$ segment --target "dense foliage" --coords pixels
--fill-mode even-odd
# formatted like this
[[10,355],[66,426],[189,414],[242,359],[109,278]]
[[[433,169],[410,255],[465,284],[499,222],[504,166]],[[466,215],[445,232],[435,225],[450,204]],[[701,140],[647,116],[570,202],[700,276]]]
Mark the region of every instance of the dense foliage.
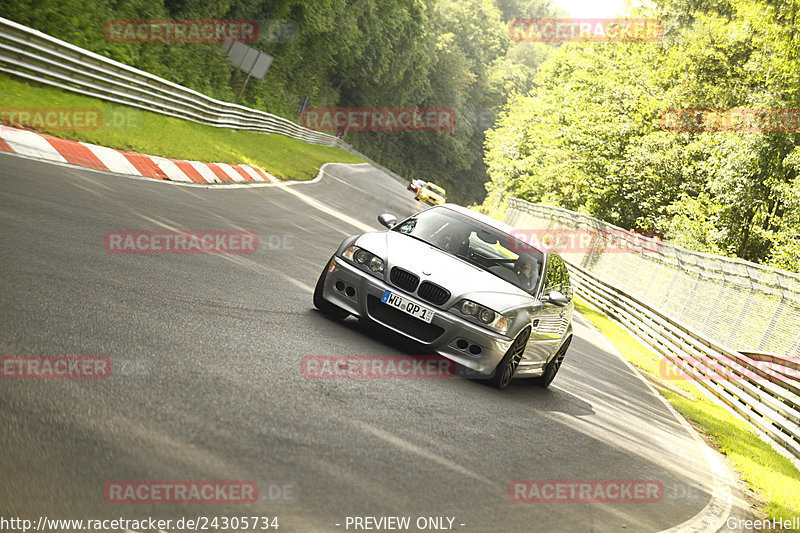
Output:
[[262,28],[255,46],[275,57],[266,78],[249,82],[241,102],[298,121],[300,101],[308,95],[311,107],[449,107],[456,111],[456,126],[453,132],[347,132],[345,139],[366,154],[409,178],[433,179],[451,192],[450,198],[463,204],[484,199],[488,210],[501,205],[509,194],[579,210],[628,228],[661,230],[670,241],[698,250],[729,255],[800,271],[800,151],[796,132],[703,132],[669,131],[661,127],[660,114],[667,109],[800,108],[799,0],[658,0],[655,11],[638,15],[661,19],[666,30],[662,41],[552,44],[510,41],[507,22],[515,18],[559,16],[543,0],[222,0],[5,0],[0,6],[0,15],[221,99],[234,100],[245,76],[228,64],[218,44],[124,44],[107,42],[102,27],[111,19],[256,19]]
[[246,76],[227,64],[219,44],[108,43],[102,30],[107,21],[120,19],[254,19],[261,23],[258,41],[250,45],[275,56],[266,78],[250,80],[240,102],[298,121],[300,102],[308,95],[311,107],[443,107],[455,110],[456,126],[453,132],[347,132],[345,139],[361,151],[406,177],[433,180],[450,190],[453,201],[472,202],[483,200],[487,178],[483,158],[484,135],[511,93],[529,91],[538,64],[545,58],[547,47],[540,44],[510,42],[506,22],[514,17],[547,16],[547,0],[256,0],[224,0],[209,2],[198,0],[6,0],[0,4],[0,15],[223,100],[234,100]]
[[662,127],[660,120],[662,109],[775,109],[800,108],[800,50],[797,46],[800,24],[797,0],[721,0],[714,2],[675,0],[664,2],[652,16],[663,19],[666,31],[662,42],[596,43],[570,43],[559,48],[539,69],[535,90],[510,102],[495,128],[487,134],[486,155],[489,176],[487,206],[498,206],[508,194],[578,210],[630,229],[659,229],[672,242],[701,251],[734,256],[800,271],[800,134],[790,131],[671,131]]

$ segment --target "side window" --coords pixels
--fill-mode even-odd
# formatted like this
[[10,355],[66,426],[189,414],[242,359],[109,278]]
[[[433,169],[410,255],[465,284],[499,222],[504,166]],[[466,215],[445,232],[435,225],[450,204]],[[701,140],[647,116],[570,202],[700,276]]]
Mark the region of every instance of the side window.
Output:
[[557,291],[565,295],[568,299],[572,299],[572,292],[569,279],[569,274],[567,270],[566,265],[561,257],[556,254],[549,255],[545,283],[544,294],[553,291]]

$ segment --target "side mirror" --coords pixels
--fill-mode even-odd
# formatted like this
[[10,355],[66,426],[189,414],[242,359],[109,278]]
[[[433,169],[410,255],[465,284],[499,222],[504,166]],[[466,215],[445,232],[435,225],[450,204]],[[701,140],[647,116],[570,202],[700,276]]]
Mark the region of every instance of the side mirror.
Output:
[[557,291],[552,291],[542,297],[542,303],[549,303],[559,307],[563,307],[567,305],[569,301],[563,294]]
[[397,219],[394,215],[388,214],[382,214],[378,216],[378,220],[380,224],[388,228],[388,229],[392,229],[397,223]]

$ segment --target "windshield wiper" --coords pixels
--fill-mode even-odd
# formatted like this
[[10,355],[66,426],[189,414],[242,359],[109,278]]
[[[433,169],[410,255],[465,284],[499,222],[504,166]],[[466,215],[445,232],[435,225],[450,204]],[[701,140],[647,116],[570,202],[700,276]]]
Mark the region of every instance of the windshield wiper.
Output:
[[488,271],[484,266],[473,259],[467,256],[460,254],[452,254],[457,257],[462,259],[475,266],[476,266],[482,270]]

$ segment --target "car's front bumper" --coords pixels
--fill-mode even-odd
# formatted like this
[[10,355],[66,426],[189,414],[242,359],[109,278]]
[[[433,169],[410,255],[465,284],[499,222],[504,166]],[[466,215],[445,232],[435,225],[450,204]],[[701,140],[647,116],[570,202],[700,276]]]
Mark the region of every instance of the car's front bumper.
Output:
[[[323,298],[358,317],[365,317],[404,336],[427,346],[434,352],[482,374],[491,374],[512,343],[512,339],[476,325],[405,292],[362,270],[340,258],[334,257],[335,269],[328,271],[324,285]],[[419,305],[434,310],[436,314],[429,325],[380,301],[386,290],[390,290]],[[475,346],[481,347],[480,353],[476,355],[469,351]],[[463,348],[465,340],[467,346]]]

